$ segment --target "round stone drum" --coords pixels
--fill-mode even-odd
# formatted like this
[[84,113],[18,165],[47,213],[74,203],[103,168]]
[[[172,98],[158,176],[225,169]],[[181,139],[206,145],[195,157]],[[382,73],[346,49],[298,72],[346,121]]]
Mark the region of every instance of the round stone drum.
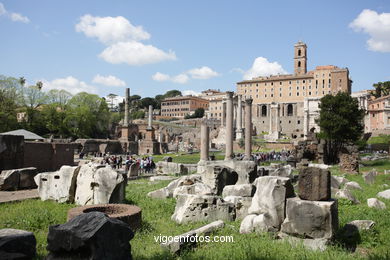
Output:
[[68,221],[73,218],[83,213],[86,213],[96,211],[104,213],[109,217],[121,220],[130,225],[131,229],[134,231],[140,228],[142,219],[142,214],[141,216],[142,211],[140,207],[134,205],[122,204],[99,204],[95,205],[90,205],[73,208],[68,211],[67,218]]

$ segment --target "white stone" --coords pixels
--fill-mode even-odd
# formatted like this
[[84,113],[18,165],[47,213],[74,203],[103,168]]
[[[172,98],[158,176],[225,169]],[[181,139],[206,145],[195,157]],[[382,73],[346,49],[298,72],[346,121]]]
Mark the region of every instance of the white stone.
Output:
[[348,223],[349,225],[353,225],[357,227],[359,231],[366,230],[370,230],[375,224],[375,222],[371,220],[355,220]]
[[388,189],[384,191],[378,193],[377,196],[378,197],[386,199],[390,199],[390,189]]
[[178,195],[175,211],[171,218],[174,221],[179,224],[201,221],[213,221],[218,220],[233,221],[235,217],[235,211],[234,204],[226,202],[217,196],[203,195],[195,195],[188,194],[184,195]]
[[356,182],[355,181],[351,181],[346,183],[345,184],[344,188],[350,190],[356,189],[357,190],[362,190],[361,186]]
[[255,214],[252,214],[248,215],[243,219],[241,223],[239,232],[242,234],[251,233],[254,231],[253,223],[253,219],[258,215]]
[[243,219],[248,215],[248,210],[250,206],[252,201],[252,197],[231,196],[230,196],[224,198],[225,201],[232,203],[235,205],[236,213],[236,220]]
[[149,192],[147,195],[148,197],[160,199],[164,199],[169,197],[170,196],[169,191],[168,189],[164,187],[164,188],[159,189],[154,191]]
[[383,202],[375,198],[369,198],[368,200],[367,198],[367,203],[368,207],[372,208],[381,209],[386,209],[386,204]]
[[222,193],[222,197],[232,196],[249,197],[253,197],[255,190],[255,189],[254,185],[250,184],[239,184],[235,185],[229,185],[225,186]]
[[212,189],[207,185],[200,183],[195,183],[191,185],[186,185],[180,186],[175,188],[173,192],[173,197],[176,198],[180,195],[187,194],[207,195],[212,195]]
[[315,167],[323,169],[328,169],[332,166],[324,164],[309,163],[308,167]]
[[154,182],[162,181],[171,180],[177,179],[177,177],[171,176],[153,176],[149,178],[149,181]]
[[260,177],[255,180],[254,184],[256,187],[256,191],[254,196],[250,207],[248,210],[248,214],[268,214],[270,218],[273,227],[279,229],[281,223],[283,222],[285,214],[285,206],[286,198],[294,196],[294,192],[293,187],[289,178],[284,177],[268,176]]
[[125,180],[121,174],[119,174],[109,166],[105,166],[94,164],[88,164],[82,166],[77,177],[77,185],[75,197],[75,203],[79,205],[104,204],[110,203],[111,196],[113,196],[113,192],[118,185],[124,185]]
[[346,199],[350,201],[354,204],[360,204],[360,201],[355,198],[350,191],[346,189],[342,189],[342,190],[337,191],[335,195],[336,198],[341,199]]
[[76,165],[75,167],[70,166],[62,166],[59,171],[53,172],[41,173],[35,176],[34,180],[38,186],[38,192],[40,197],[42,201],[48,200],[52,200],[56,201],[60,203],[69,202],[73,203],[74,198],[75,186],[72,182],[73,178],[75,178],[79,169]]
[[335,189],[338,189],[343,185],[349,181],[345,178],[340,176],[335,176],[331,175],[331,187]]

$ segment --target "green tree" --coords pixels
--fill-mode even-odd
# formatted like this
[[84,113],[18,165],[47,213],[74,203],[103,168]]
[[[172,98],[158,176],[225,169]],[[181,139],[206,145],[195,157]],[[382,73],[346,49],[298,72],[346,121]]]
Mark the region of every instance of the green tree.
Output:
[[385,81],[387,82],[382,82],[374,83],[373,86],[375,89],[375,90],[371,92],[376,98],[378,98],[384,96],[390,95],[390,81]]
[[47,95],[47,99],[46,99],[48,104],[53,104],[62,109],[63,110],[64,110],[68,102],[72,97],[72,94],[65,90],[51,89],[53,90],[48,91],[46,97]]
[[114,109],[114,100],[118,95],[111,93],[107,95],[108,98],[110,102],[110,110],[113,111]]
[[164,98],[174,97],[178,96],[182,96],[182,95],[181,91],[177,90],[171,90],[167,91],[164,95]]
[[18,125],[16,114],[16,109],[17,107],[15,101],[7,95],[7,91],[4,89],[0,89],[0,133],[3,132],[10,131],[16,129]]
[[357,99],[351,97],[348,93],[340,92],[334,96],[329,94],[321,98],[320,106],[320,115],[317,121],[320,128],[320,132],[319,137],[326,140],[326,159],[325,163],[329,164],[338,163],[338,155],[341,149],[346,143],[358,141],[363,133],[363,123],[364,111],[359,108]]
[[185,116],[185,119],[198,118],[203,118],[205,111],[203,108],[197,108],[194,112],[194,114],[190,115],[189,114]]
[[139,108],[144,109],[148,109],[149,105],[152,105],[154,107],[156,106],[156,102],[154,98],[149,97],[145,97],[140,100]]
[[108,135],[108,131],[110,116],[107,104],[104,99],[98,96],[93,94],[89,94],[85,92],[81,92],[71,98],[68,103],[66,112],[65,123],[69,129],[70,133],[73,137],[84,138],[92,137],[93,138],[106,138]]

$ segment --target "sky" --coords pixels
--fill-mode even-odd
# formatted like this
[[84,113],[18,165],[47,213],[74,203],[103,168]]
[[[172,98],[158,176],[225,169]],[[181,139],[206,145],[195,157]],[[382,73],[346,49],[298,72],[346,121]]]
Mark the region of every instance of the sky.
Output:
[[339,67],[348,67],[353,81],[352,91],[371,89],[373,83],[390,80],[390,0],[309,1],[305,0],[290,1],[210,0],[165,1],[137,0],[132,1],[72,0],[0,0],[0,75],[16,77],[25,77],[29,85],[42,80],[44,90],[65,89],[74,94],[83,91],[105,96],[111,93],[124,96],[126,86],[131,89],[131,93],[146,97],[164,93],[175,88],[186,94],[195,94],[207,89],[215,89],[235,91],[237,82],[254,77],[289,73],[293,73],[293,45],[300,40],[308,45],[308,70],[321,65],[335,65]]

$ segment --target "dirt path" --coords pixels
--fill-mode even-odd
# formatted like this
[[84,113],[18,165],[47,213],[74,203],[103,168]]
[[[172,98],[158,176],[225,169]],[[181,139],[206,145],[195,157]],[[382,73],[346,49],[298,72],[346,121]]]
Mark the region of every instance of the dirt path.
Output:
[[4,203],[8,202],[19,201],[28,199],[39,198],[38,190],[36,189],[30,189],[30,190],[10,191],[0,191],[0,203]]

